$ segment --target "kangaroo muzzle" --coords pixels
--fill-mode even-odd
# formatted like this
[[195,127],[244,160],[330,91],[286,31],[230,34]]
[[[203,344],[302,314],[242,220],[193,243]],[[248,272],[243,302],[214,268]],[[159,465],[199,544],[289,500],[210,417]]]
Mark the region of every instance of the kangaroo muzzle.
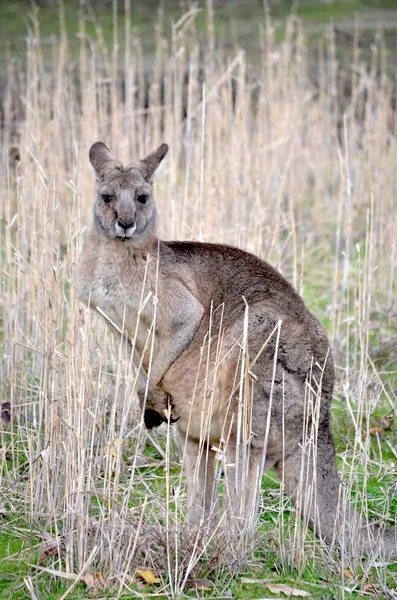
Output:
[[116,236],[123,241],[131,238],[134,233],[136,229],[136,224],[134,220],[126,220],[118,218],[115,226]]

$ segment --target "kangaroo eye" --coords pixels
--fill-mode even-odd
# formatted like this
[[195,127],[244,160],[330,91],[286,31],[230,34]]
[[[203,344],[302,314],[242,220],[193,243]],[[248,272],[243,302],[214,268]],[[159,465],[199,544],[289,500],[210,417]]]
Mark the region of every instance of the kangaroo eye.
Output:
[[112,201],[113,199],[113,195],[105,194],[104,195],[103,193],[102,198],[105,203],[108,203]]
[[145,204],[147,202],[148,198],[148,196],[146,195],[139,195],[137,199],[140,203]]

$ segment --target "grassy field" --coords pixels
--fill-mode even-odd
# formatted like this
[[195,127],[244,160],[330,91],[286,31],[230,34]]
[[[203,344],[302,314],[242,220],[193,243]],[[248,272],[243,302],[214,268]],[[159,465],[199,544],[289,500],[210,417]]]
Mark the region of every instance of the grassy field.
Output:
[[[134,389],[134,374],[117,341],[102,322],[78,302],[73,284],[76,264],[92,211],[94,180],[87,153],[93,141],[104,140],[119,158],[128,164],[166,140],[171,148],[155,184],[162,237],[228,243],[248,250],[271,262],[291,281],[328,331],[337,365],[333,426],[344,490],[364,516],[394,526],[396,521],[397,432],[395,424],[397,377],[397,168],[397,123],[390,72],[394,60],[378,37],[364,66],[357,37],[351,41],[351,67],[341,70],[332,28],[313,50],[299,18],[286,21],[282,40],[272,18],[259,18],[253,39],[257,55],[253,61],[235,44],[228,46],[207,10],[202,25],[194,7],[169,30],[160,19],[150,31],[152,51],[149,77],[145,55],[146,33],[132,36],[129,15],[117,14],[118,29],[105,34],[75,15],[79,36],[70,38],[68,5],[56,39],[42,41],[52,28],[40,30],[38,13],[31,13],[31,33],[27,45],[8,54],[1,137],[0,304],[0,600],[86,598],[275,598],[297,596],[321,599],[396,598],[397,565],[378,559],[342,555],[303,530],[273,471],[264,476],[258,530],[229,548],[221,534],[208,541],[188,539],[184,526],[186,493],[172,427],[149,433],[142,429]],[[108,48],[110,35],[120,43]],[[312,82],[313,56],[317,77]]]

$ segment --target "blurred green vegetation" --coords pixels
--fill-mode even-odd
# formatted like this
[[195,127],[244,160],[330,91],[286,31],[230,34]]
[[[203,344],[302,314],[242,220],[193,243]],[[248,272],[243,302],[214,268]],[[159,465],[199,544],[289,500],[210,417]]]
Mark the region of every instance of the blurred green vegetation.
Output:
[[[16,0],[12,2],[2,0],[0,4],[0,49],[10,44],[14,51],[24,51],[21,41],[33,30],[33,15],[36,11],[40,25],[41,39],[52,38],[60,35],[60,13],[64,13],[65,32],[70,36],[75,36],[80,30],[80,16],[84,17],[86,32],[91,37],[100,29],[105,39],[111,43],[113,36],[113,26],[115,15],[121,32],[124,32],[124,1],[119,0],[113,4],[111,0],[92,3],[75,0],[65,0],[62,4],[57,0],[43,0],[34,4],[29,0]],[[267,0],[271,18],[283,20],[292,13],[300,17],[307,25],[309,32],[311,26],[317,28],[331,19],[337,22],[345,22],[347,29],[353,29],[353,19],[366,22],[370,28],[383,27],[395,29],[397,25],[397,3],[393,0],[341,0],[332,2],[313,0],[302,0],[298,3],[294,3],[290,0]],[[264,19],[265,13],[262,0],[219,0],[214,2],[214,27],[224,34],[226,43],[230,34],[230,22],[234,21],[238,27],[233,32],[241,42],[248,39]],[[139,1],[131,1],[131,25],[141,34],[149,34],[153,31],[158,16],[166,30],[171,30],[172,25],[193,3],[188,1],[174,0],[150,0],[145,2]],[[196,20],[197,27],[204,30],[208,18],[207,3],[203,1],[196,4],[202,9]],[[123,35],[119,39],[121,45]]]
[[[267,12],[270,16],[276,42],[281,42],[285,36],[287,18],[291,15],[297,16],[301,21],[311,57],[310,64],[315,64],[319,41],[328,39],[330,22],[335,26],[336,56],[341,65],[349,66],[352,61],[353,31],[359,31],[360,62],[370,64],[373,57],[374,48],[379,49],[380,39],[387,61],[386,72],[393,78],[397,62],[397,2],[393,0],[342,0],[331,2],[327,0],[267,0],[268,12],[264,9],[264,0],[214,0],[213,29],[217,43],[233,53],[236,48],[243,48],[246,52],[250,62],[254,64],[258,61],[259,33],[265,26]],[[104,0],[97,2],[88,2],[84,0],[44,0],[34,3],[29,0],[0,1],[0,84],[7,71],[9,57],[21,61],[25,60],[27,39],[39,36],[44,60],[51,56],[63,30],[69,41],[69,55],[71,59],[79,53],[81,36],[95,40],[100,39],[109,50],[116,41],[121,57],[125,44],[125,31],[126,25],[124,0]],[[189,7],[196,7],[200,9],[191,26],[196,28],[198,38],[204,44],[209,32],[209,16],[207,0],[201,0],[195,3],[191,0],[149,0],[145,1],[130,1],[132,39],[139,38],[145,58],[145,68],[149,71],[155,51],[157,31],[161,30],[164,36],[170,40],[174,26]]]

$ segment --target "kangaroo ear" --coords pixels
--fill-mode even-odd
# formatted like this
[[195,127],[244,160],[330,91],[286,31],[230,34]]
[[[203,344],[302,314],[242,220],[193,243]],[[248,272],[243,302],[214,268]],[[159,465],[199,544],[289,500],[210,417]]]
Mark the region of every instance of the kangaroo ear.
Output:
[[110,162],[115,162],[115,161],[108,148],[103,142],[100,141],[93,144],[90,149],[89,154],[90,161],[98,175],[105,165]]
[[142,172],[146,178],[150,180],[150,179],[156,170],[167,153],[169,148],[168,144],[162,143],[155,151],[139,162],[139,167]]

